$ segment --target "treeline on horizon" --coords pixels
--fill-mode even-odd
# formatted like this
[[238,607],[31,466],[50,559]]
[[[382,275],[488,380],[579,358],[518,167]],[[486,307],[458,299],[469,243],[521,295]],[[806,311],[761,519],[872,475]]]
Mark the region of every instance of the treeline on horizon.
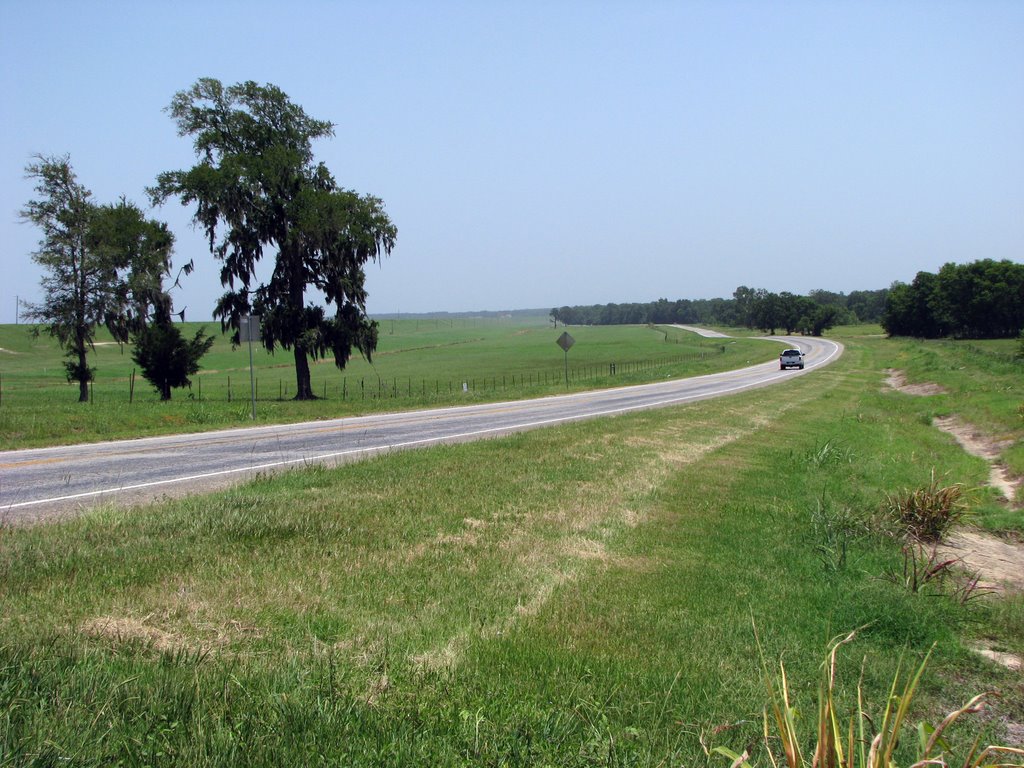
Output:
[[777,330],[817,335],[836,325],[881,322],[889,290],[854,291],[849,294],[831,292],[826,290],[813,290],[806,297],[788,292],[774,293],[764,289],[739,286],[730,299],[722,298],[672,301],[662,298],[654,302],[565,307],[551,309],[550,316],[555,322],[567,325],[662,324],[692,324],[748,327],[774,334]]
[[947,262],[937,274],[920,271],[910,285],[898,282],[886,289],[853,291],[848,294],[813,289],[807,296],[739,286],[730,298],[669,301],[663,297],[653,302],[564,307],[551,309],[550,316],[556,323],[572,325],[653,324],[692,324],[747,327],[774,334],[778,330],[817,336],[834,326],[862,323],[879,323],[890,336],[910,336],[922,338],[1004,338],[1018,336],[1024,328],[1024,264],[986,259],[962,265]]

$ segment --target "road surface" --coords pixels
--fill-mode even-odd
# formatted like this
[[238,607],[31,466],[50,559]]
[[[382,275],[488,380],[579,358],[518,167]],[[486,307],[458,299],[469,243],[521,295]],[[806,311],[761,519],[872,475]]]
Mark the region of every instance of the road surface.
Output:
[[728,335],[708,329],[695,326],[676,324],[670,326],[697,334],[705,338],[730,338]]
[[278,469],[315,463],[338,464],[388,451],[471,440],[574,421],[696,401],[786,382],[831,362],[841,354],[841,345],[824,339],[772,337],[786,345],[806,351],[806,368],[801,371],[780,371],[775,361],[727,372],[658,383],[526,400],[292,424],[233,429],[222,431],[60,447],[0,452],[0,524],[37,521],[69,514],[100,503],[136,503],[213,489]]

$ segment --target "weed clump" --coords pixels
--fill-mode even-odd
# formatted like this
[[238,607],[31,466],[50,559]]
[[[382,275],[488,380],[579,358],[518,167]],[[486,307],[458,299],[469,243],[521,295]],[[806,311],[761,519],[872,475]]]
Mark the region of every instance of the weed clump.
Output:
[[931,542],[939,541],[955,525],[965,520],[969,514],[963,484],[940,485],[933,471],[930,483],[926,486],[901,491],[894,494],[887,494],[883,507],[883,513],[906,535],[920,541]]
[[854,463],[857,457],[854,451],[837,440],[831,439],[823,443],[819,443],[805,454],[803,458],[805,464],[812,468],[822,468]]

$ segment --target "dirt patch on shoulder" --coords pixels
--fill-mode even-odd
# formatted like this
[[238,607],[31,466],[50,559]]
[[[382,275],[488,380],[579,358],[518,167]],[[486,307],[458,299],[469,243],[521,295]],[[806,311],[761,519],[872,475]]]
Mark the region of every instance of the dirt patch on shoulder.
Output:
[[989,483],[1000,491],[1011,503],[1017,499],[1018,482],[1000,460],[1001,453],[1013,444],[1013,440],[996,441],[986,436],[974,427],[954,416],[934,418],[933,424],[942,431],[953,436],[965,451],[991,463]]
[[978,647],[973,649],[979,654],[1011,670],[1018,671],[1024,668],[1021,657],[1015,654],[997,651],[984,647]]
[[959,444],[969,453],[989,461],[997,460],[1005,449],[1013,445],[1014,440],[994,440],[986,436],[970,424],[962,421],[954,416],[935,418],[933,422],[936,427],[954,436]]
[[961,559],[964,566],[978,575],[980,588],[999,592],[1024,592],[1024,545],[1018,544],[981,533],[977,531],[962,530],[949,537],[937,550],[941,557]]
[[944,394],[948,392],[945,388],[938,384],[932,383],[924,383],[912,384],[908,383],[905,373],[901,371],[892,369],[888,369],[884,372],[888,374],[885,382],[888,387],[904,394],[919,396],[930,396]]

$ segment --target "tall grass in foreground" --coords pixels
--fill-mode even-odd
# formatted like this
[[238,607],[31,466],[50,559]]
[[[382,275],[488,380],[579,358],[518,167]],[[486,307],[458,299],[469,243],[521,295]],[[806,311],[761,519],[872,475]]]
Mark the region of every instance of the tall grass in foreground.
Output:
[[[861,684],[857,688],[857,712],[844,722],[835,702],[837,654],[840,648],[853,640],[856,632],[832,642],[822,669],[816,717],[811,724],[817,732],[810,742],[814,752],[809,759],[804,747],[808,742],[798,725],[799,713],[791,702],[790,687],[784,663],[780,663],[778,680],[773,680],[762,657],[762,664],[770,702],[764,713],[764,736],[769,760],[774,768],[825,768],[895,768],[902,763],[896,755],[901,741],[914,741],[915,752],[907,761],[911,768],[930,766],[941,768],[954,764],[969,768],[986,768],[1018,766],[1024,764],[1024,749],[993,745],[982,747],[980,735],[958,751],[947,741],[947,732],[962,716],[981,713],[986,699],[994,695],[991,691],[976,695],[961,707],[947,714],[936,727],[924,721],[910,727],[909,716],[915,695],[931,654],[931,650],[918,667],[904,677],[898,667],[881,713],[870,714],[867,710]],[[748,753],[739,754],[723,745],[712,751],[730,758],[733,768],[752,768]],[[774,741],[778,741],[782,754],[778,760],[774,753]],[[904,732],[910,728],[915,732],[916,740]]]

